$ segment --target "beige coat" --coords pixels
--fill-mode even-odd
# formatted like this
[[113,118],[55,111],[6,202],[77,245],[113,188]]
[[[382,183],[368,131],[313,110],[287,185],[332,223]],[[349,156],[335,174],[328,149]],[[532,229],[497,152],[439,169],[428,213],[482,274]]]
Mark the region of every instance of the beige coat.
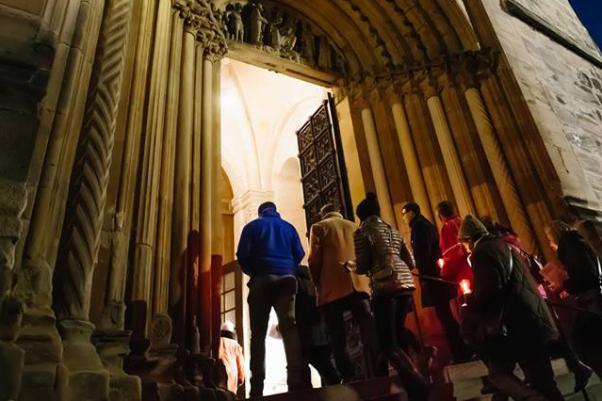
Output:
[[238,388],[244,381],[244,360],[242,347],[238,343],[236,340],[224,337],[220,337],[220,342],[218,351],[219,355],[219,359],[223,362],[227,376],[227,384],[228,390],[236,394]]
[[318,305],[323,305],[345,297],[356,291],[370,294],[370,288],[369,279],[365,276],[349,273],[342,265],[343,261],[355,260],[354,233],[357,229],[357,225],[351,221],[345,220],[340,213],[333,212],[326,215],[323,220],[313,225],[311,229],[310,240],[309,266],[318,291]]

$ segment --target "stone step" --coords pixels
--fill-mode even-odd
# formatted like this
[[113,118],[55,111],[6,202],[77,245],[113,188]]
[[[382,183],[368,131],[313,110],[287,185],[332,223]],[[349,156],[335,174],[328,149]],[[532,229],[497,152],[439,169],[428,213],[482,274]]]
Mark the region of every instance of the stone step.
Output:
[[[457,401],[474,400],[484,399],[481,391],[483,387],[483,378],[487,376],[487,369],[482,361],[475,361],[462,364],[448,366],[444,368],[444,375],[446,382],[453,384],[453,396]],[[557,383],[561,391],[567,398],[580,395],[574,393],[574,378],[563,359],[556,359],[552,361],[552,365]],[[601,391],[600,379],[594,374],[588,384],[588,390],[592,391],[596,394]],[[517,367],[515,373],[520,379],[524,377],[521,370]],[[574,398],[576,401],[580,398]]]
[[[565,401],[602,401],[602,384],[589,385],[586,391],[587,393],[587,398],[581,393],[573,393],[565,396]],[[478,397],[470,399],[466,401],[492,401],[492,394],[488,394]]]
[[380,378],[312,389],[302,390],[292,393],[275,394],[270,396],[250,398],[249,400],[256,401],[308,401],[312,400],[329,401],[409,401],[405,392],[401,387],[396,384],[395,378]]

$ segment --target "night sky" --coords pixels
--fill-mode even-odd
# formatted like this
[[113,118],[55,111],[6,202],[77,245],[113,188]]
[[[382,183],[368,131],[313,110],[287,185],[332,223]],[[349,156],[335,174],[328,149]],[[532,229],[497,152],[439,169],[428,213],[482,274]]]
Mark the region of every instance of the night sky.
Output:
[[599,47],[602,48],[602,0],[569,0],[575,10],[583,23],[584,24]]

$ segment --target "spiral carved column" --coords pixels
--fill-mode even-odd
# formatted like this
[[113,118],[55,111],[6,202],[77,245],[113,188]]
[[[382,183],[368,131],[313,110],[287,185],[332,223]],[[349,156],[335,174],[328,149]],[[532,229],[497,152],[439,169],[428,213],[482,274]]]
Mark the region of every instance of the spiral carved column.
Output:
[[68,215],[64,224],[59,255],[54,278],[54,308],[59,320],[59,326],[64,342],[64,363],[71,370],[65,380],[72,399],[104,400],[108,397],[109,374],[104,369],[90,341],[93,325],[88,321],[91,298],[92,277],[98,252],[114,141],[118,104],[120,99],[125,56],[131,22],[132,0],[109,0],[98,45],[97,58],[76,157],[67,205]]

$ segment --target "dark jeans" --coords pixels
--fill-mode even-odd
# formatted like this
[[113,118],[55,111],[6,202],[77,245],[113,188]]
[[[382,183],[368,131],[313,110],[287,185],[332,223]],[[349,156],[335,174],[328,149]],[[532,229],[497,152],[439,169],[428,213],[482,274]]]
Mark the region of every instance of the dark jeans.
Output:
[[454,361],[457,363],[467,360],[470,356],[468,348],[464,342],[460,333],[460,328],[458,323],[452,313],[450,301],[448,301],[434,306],[435,312],[442,326],[448,342]]
[[[563,401],[564,399],[555,382],[550,357],[543,344],[539,346],[533,346],[518,352],[508,349],[507,358],[501,357],[503,353],[497,352],[495,358],[487,358],[486,363],[489,370],[489,381],[498,392],[496,399],[503,399],[503,396],[508,396],[517,401]],[[517,360],[525,375],[525,381],[521,380],[513,374]],[[520,359],[512,355],[520,353]]]
[[374,319],[367,294],[359,293],[353,293],[351,295],[321,306],[324,318],[330,334],[336,365],[344,380],[349,381],[355,379],[354,369],[346,350],[346,335],[344,319],[344,312],[348,310],[351,312],[359,327],[369,377],[373,375],[376,359],[378,355],[377,340]]
[[379,363],[379,375],[385,376],[388,372],[387,361],[393,366],[412,400],[427,400],[428,388],[425,379],[420,375],[410,359],[402,349],[403,347],[409,345],[399,343],[399,339],[405,337],[399,334],[400,330],[407,331],[406,338],[411,335],[411,338],[415,338],[403,325],[406,317],[411,308],[413,300],[411,294],[404,294],[394,297],[388,297],[377,295],[373,297],[373,307],[377,330],[381,348],[381,352],[379,360],[385,364]]
[[251,336],[251,357],[250,362],[251,376],[251,396],[259,396],[263,394],[263,384],[265,377],[265,339],[268,327],[269,315],[272,307],[274,308],[278,318],[279,329],[282,335],[287,363],[287,383],[290,391],[310,387],[309,369],[303,355],[295,320],[295,297],[297,286],[296,278],[292,276],[282,276],[268,275],[252,278],[249,284],[249,293],[248,300],[250,316]]

